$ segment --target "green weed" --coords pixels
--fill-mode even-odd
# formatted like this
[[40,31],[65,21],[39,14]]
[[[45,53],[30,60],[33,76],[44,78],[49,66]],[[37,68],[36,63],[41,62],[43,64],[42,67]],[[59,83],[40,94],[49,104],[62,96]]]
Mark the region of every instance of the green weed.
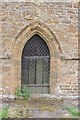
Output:
[[26,86],[21,89],[19,88],[16,88],[15,95],[19,97],[22,97],[24,99],[28,99],[30,97],[30,93],[28,88]]
[[79,110],[74,107],[66,107],[66,110],[69,112],[72,117],[79,117],[80,115],[80,111],[77,111]]
[[2,108],[2,111],[0,111],[0,119],[5,118],[7,118],[8,111],[9,107],[7,106],[6,106]]

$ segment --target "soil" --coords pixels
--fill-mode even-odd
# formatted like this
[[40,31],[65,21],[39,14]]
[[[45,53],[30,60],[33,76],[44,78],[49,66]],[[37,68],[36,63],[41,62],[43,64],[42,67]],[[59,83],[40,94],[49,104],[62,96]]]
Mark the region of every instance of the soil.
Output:
[[59,99],[55,98],[57,99],[45,98],[29,98],[29,100],[20,99],[16,99],[12,101],[10,100],[3,100],[3,105],[2,107],[0,102],[0,109],[4,106],[9,106],[8,114],[7,117],[12,118],[72,118],[72,117],[68,111],[67,112],[66,107],[69,107],[70,106],[78,108],[78,101],[74,99],[75,100],[71,99]]

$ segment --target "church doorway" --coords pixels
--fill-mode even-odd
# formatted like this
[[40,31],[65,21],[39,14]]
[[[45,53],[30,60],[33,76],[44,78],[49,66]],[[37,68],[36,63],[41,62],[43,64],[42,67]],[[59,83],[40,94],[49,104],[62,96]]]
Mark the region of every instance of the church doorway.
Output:
[[30,38],[24,46],[22,53],[21,64],[21,85],[22,87],[25,86],[29,88],[30,93],[35,94],[35,93],[40,94],[49,94],[50,92],[50,54],[49,49],[46,43],[43,39],[43,38],[36,34]]

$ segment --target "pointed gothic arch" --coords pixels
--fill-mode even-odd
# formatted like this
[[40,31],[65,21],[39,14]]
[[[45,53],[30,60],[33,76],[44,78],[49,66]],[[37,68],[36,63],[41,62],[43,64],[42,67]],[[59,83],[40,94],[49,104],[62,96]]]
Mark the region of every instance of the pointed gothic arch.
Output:
[[14,78],[16,82],[17,80],[16,84],[17,82],[16,86],[21,86],[21,57],[23,49],[25,45],[31,37],[35,35],[36,34],[43,38],[43,39],[47,45],[49,49],[50,53],[50,60],[51,58],[50,65],[50,93],[54,94],[52,93],[54,93],[54,88],[56,87],[54,87],[57,81],[61,79],[61,71],[60,73],[61,69],[60,67],[61,61],[61,52],[62,54],[61,49],[59,43],[56,38],[52,31],[45,25],[41,22],[34,22],[32,23],[27,26],[18,34],[13,42],[12,46],[11,50],[12,48],[12,56],[11,58],[14,62]]

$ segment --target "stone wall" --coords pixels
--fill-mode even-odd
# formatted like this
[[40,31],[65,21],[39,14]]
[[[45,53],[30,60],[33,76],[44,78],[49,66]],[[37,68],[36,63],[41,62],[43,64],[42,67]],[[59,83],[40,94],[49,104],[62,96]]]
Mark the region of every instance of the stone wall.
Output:
[[[14,75],[15,72],[16,79],[20,79],[21,78],[17,78],[16,72],[14,69],[14,62],[12,59],[13,53],[11,52],[13,43],[17,35],[27,26],[29,26],[29,24],[37,21],[41,22],[47,26],[54,34],[60,46],[61,52],[61,56],[62,58],[60,66],[61,66],[61,70],[60,68],[61,74],[61,78],[59,81],[59,77],[55,82],[54,94],[57,95],[75,95],[75,97],[78,93],[77,94],[78,88],[78,2],[38,2],[40,3],[32,2],[4,2],[0,4],[0,20],[1,24],[0,33],[1,31],[0,40],[0,81],[0,91],[5,94],[7,93],[11,94],[14,90],[17,85],[18,85],[20,80],[16,81]],[[17,53],[16,53],[17,55],[19,54]],[[12,72],[13,69],[14,72]]]

